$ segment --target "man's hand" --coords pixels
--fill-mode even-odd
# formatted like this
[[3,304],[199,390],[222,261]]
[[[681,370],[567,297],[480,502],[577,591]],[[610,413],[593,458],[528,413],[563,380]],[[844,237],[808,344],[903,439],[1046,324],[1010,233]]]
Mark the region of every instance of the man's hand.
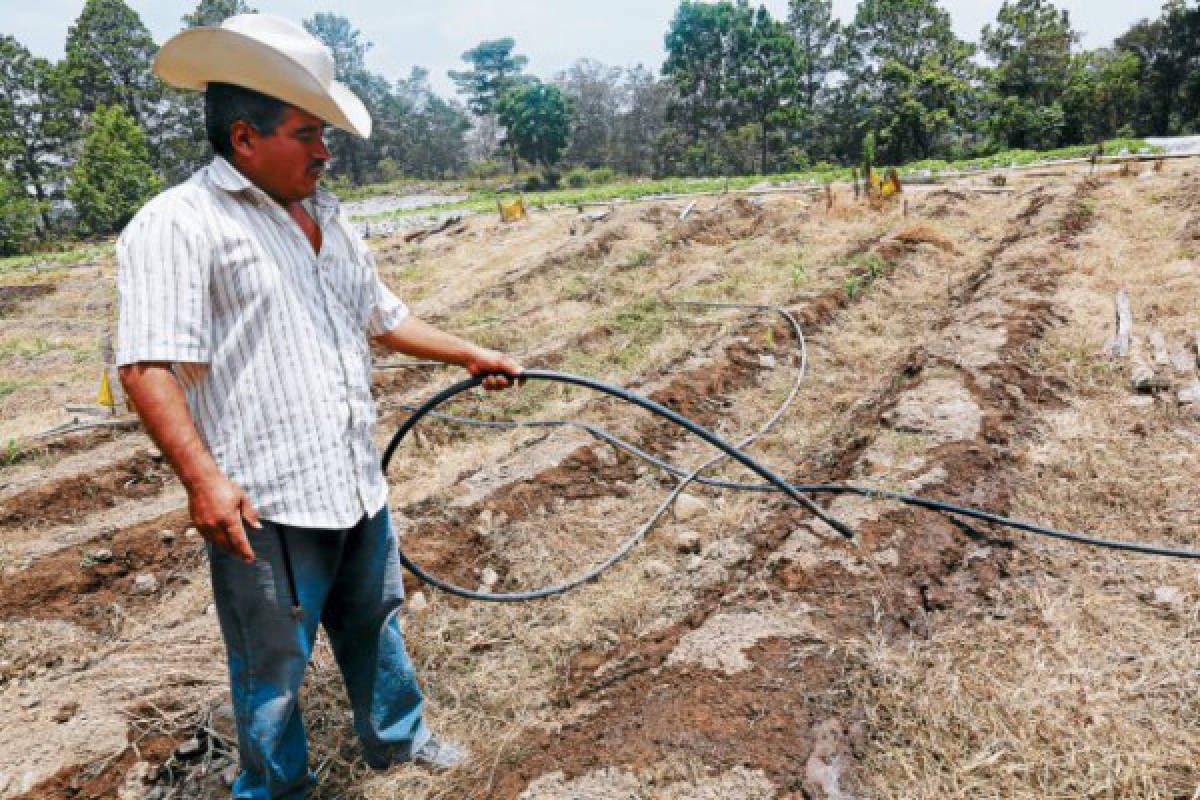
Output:
[[485,389],[494,390],[507,388],[515,383],[524,383],[520,376],[523,370],[516,361],[500,353],[480,347],[464,339],[442,331],[433,326],[410,315],[392,329],[374,338],[375,342],[393,352],[401,352],[417,358],[427,358],[462,366],[468,370],[472,376],[487,375],[483,383]]
[[260,526],[259,517],[248,496],[221,471],[198,434],[182,391],[169,362],[144,362],[120,367],[121,381],[152,438],[166,457],[188,493],[190,515],[199,532],[211,543],[252,564],[255,558],[242,525],[243,518],[256,528]]
[[202,536],[216,546],[252,565],[256,559],[251,547],[243,525],[243,519],[256,529],[261,527],[260,519],[247,494],[239,487],[223,475],[218,475],[188,488],[189,510],[193,522]]
[[464,366],[473,377],[483,374],[490,375],[485,378],[482,385],[486,390],[499,390],[507,388],[515,383],[519,385],[524,382],[520,377],[523,369],[516,361],[505,355],[494,351],[476,347],[467,360]]

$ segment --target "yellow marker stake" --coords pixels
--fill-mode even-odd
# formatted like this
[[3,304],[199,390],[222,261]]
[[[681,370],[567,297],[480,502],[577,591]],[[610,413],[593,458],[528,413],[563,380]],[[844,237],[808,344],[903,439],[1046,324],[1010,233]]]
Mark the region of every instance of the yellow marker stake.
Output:
[[109,380],[107,367],[102,369],[100,380],[100,384],[97,396],[97,403],[115,412],[115,408],[117,404],[116,400],[113,394]]

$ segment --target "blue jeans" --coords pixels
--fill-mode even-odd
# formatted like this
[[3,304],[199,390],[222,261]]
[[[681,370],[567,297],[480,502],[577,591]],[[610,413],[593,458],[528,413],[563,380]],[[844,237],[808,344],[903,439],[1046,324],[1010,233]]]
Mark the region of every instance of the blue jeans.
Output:
[[[395,538],[386,508],[345,530],[304,529],[263,522],[262,530],[246,529],[257,559],[252,566],[211,545],[208,549],[215,602],[227,653],[239,747],[241,770],[232,790],[238,800],[271,800],[304,798],[312,779],[307,766],[307,745],[298,695],[320,622],[327,632],[350,699],[355,726],[367,763],[380,768],[409,758],[430,737],[422,717],[423,701],[394,611],[402,605],[404,594]],[[283,532],[303,613],[295,617],[279,536]]]

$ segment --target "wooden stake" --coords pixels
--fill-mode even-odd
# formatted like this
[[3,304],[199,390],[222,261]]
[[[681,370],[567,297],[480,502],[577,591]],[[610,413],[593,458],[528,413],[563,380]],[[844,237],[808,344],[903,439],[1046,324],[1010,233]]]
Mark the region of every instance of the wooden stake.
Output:
[[1116,312],[1116,334],[1107,349],[1112,356],[1122,358],[1128,357],[1131,344],[1133,319],[1129,295],[1127,289],[1122,289],[1117,293],[1115,302]]

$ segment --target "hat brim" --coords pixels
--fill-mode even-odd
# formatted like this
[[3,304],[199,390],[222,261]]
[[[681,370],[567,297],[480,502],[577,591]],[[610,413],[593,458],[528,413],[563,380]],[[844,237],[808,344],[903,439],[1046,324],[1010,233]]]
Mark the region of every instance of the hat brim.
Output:
[[201,91],[210,83],[227,83],[244,87],[276,98],[319,117],[334,126],[366,139],[372,131],[372,120],[364,104],[348,87],[334,80],[327,89],[300,64],[254,38],[223,28],[203,27],[182,31],[162,45],[154,60],[153,70],[166,84],[179,89]]

